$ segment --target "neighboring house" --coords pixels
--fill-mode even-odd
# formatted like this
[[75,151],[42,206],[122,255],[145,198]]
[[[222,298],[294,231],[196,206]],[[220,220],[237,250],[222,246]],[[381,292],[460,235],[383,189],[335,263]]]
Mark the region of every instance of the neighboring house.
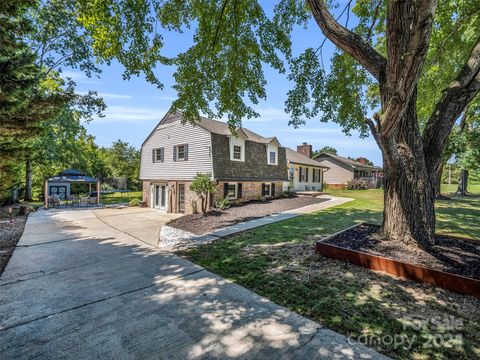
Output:
[[325,183],[332,187],[343,188],[346,186],[349,181],[357,178],[361,178],[367,181],[369,186],[370,187],[374,188],[379,186],[383,177],[383,173],[379,167],[367,165],[364,161],[360,162],[336,155],[328,153],[320,153],[313,158],[322,165],[329,168],[324,177]]
[[312,146],[305,143],[301,145],[297,146],[297,151],[286,147],[287,164],[288,168],[288,177],[289,181],[284,184],[286,190],[298,192],[303,191],[323,191],[324,172],[328,170],[328,167],[322,165],[311,158],[312,152]]
[[200,202],[195,193],[189,191],[189,186],[197,173],[209,173],[217,184],[217,191],[209,201],[209,205],[224,198],[234,201],[245,201],[280,196],[283,190],[283,182],[287,180],[286,151],[275,137],[266,138],[244,128],[237,129],[234,136],[226,123],[202,117],[195,125],[188,123],[182,124],[182,112],[169,111],[146,139],[141,148],[141,157],[140,178],[143,182],[143,200],[151,207],[174,213],[193,213],[200,208]]

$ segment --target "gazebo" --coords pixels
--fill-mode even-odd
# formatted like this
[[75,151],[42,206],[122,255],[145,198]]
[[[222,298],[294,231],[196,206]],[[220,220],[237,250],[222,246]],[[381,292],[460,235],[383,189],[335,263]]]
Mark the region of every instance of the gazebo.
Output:
[[44,185],[44,204],[45,208],[48,208],[48,196],[54,195],[58,195],[61,200],[71,197],[71,183],[78,183],[89,184],[89,195],[92,189],[92,184],[96,184],[96,200],[97,206],[100,202],[100,180],[86,175],[79,170],[71,169],[67,169],[55,176],[46,179]]

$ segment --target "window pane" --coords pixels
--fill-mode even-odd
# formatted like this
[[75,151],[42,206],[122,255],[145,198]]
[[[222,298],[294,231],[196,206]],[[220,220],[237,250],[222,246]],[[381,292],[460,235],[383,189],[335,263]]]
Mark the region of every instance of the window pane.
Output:
[[274,164],[276,161],[276,153],[274,152],[270,152],[270,164]]
[[228,184],[228,191],[227,196],[230,198],[235,198],[236,196],[236,185],[234,184]]
[[270,196],[270,184],[265,184],[265,194],[266,196]]
[[156,161],[160,162],[163,161],[163,148],[160,148],[156,149]]
[[177,150],[178,154],[178,159],[184,159],[185,157],[185,146],[183,145],[179,145]]
[[241,146],[235,145],[234,144],[233,151],[233,158],[236,159],[241,160]]

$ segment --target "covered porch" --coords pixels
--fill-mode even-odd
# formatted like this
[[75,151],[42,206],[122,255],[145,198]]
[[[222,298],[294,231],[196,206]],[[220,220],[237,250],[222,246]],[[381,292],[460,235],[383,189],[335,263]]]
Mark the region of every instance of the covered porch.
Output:
[[[79,205],[77,206],[100,205],[100,180],[86,175],[80,171],[72,169],[67,169],[55,176],[46,179],[44,183],[44,208],[46,209],[50,207],[58,207],[63,205],[67,206],[70,202],[71,206]],[[72,190],[72,185],[76,185],[74,184],[88,185],[88,196],[80,196],[83,194],[77,193],[75,194]],[[93,184],[96,190],[93,194],[92,192]]]

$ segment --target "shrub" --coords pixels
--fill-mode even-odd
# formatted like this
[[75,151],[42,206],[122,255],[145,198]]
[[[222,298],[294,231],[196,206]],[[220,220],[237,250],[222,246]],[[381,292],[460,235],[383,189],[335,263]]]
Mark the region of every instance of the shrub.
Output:
[[223,210],[229,208],[231,205],[230,201],[226,198],[223,199],[216,202],[216,206],[218,209]]
[[352,180],[347,183],[347,189],[350,190],[364,190],[368,189],[368,185],[367,181],[363,179],[358,178]]
[[134,198],[130,200],[129,205],[130,206],[134,207],[136,206],[140,206],[141,202],[140,199],[136,198]]
[[201,201],[201,210],[204,215],[207,207],[207,202],[208,196],[214,192],[216,188],[215,181],[212,180],[210,174],[197,173],[196,177],[193,180],[189,187],[190,191],[194,192],[200,197]]

